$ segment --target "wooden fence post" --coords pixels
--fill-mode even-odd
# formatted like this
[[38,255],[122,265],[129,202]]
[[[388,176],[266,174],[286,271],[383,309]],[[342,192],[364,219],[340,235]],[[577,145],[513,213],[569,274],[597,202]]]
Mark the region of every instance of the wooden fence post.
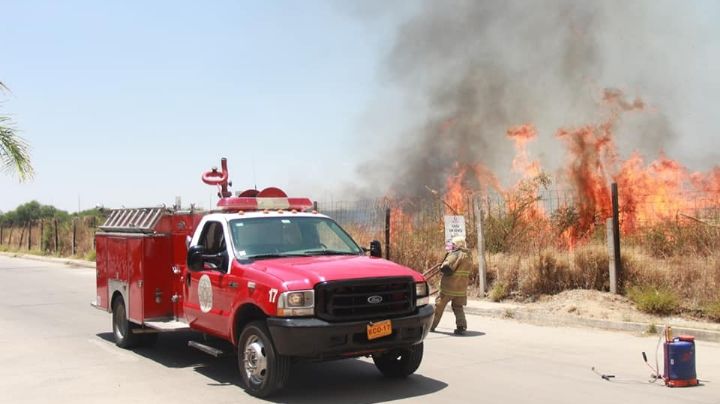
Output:
[[54,228],[54,241],[55,253],[58,254],[59,252],[59,246],[58,227],[58,223],[57,219],[55,219],[53,220]]
[[32,222],[30,221],[28,221],[28,231],[27,246],[27,250],[29,251],[31,250],[32,228]]
[[95,235],[97,228],[97,220],[94,216],[91,218],[90,225],[92,229],[92,250],[94,251],[96,248],[96,244]]
[[76,255],[77,251],[76,238],[77,234],[76,228],[77,228],[75,219],[72,219],[72,243],[71,252],[73,256]]
[[21,233],[18,242],[18,247],[16,248],[20,249],[22,248],[22,244],[24,237],[25,230],[25,226],[23,225],[21,225]]
[[2,225],[0,225],[0,245],[3,245],[3,235],[4,237],[3,231],[4,229]]
[[620,233],[619,212],[619,195],[617,183],[613,183],[611,188],[612,192],[613,216],[614,251],[615,265],[619,287],[618,288],[619,292],[622,288],[623,273],[621,257],[621,247],[620,243],[621,237]]
[[386,208],[385,221],[385,242],[386,248],[385,253],[386,257],[385,258],[390,261],[390,226],[391,214],[391,210],[388,206],[388,208]]
[[40,232],[39,241],[38,243],[40,251],[45,251],[43,250],[44,232],[44,220],[41,219],[40,222]]

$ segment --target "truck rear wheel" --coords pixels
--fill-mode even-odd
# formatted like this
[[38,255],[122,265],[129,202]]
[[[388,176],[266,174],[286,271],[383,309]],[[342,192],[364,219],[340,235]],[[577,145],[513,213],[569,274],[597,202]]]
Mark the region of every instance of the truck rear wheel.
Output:
[[247,325],[243,330],[239,338],[237,347],[239,368],[248,393],[256,397],[266,397],[284,386],[289,376],[290,358],[281,355],[276,352],[266,325],[261,321],[256,321]]
[[373,360],[376,366],[384,376],[394,378],[401,378],[406,377],[412,374],[417,370],[421,363],[423,356],[424,347],[422,342],[407,348],[390,351],[381,355],[373,356]]
[[127,349],[137,346],[140,342],[140,335],[132,333],[132,329],[136,326],[130,322],[127,318],[125,305],[123,299],[121,298],[115,300],[113,307],[112,323],[113,327],[113,332],[115,340],[115,344],[119,347]]

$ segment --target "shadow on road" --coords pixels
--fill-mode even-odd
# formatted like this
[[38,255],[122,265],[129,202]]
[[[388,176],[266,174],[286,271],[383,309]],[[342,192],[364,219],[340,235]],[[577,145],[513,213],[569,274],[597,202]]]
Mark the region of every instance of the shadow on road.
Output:
[[482,336],[486,335],[486,333],[478,331],[474,331],[470,330],[466,331],[464,335],[455,335],[453,331],[443,331],[438,330],[431,332],[429,335],[437,334],[453,336],[454,337],[462,338],[475,337]]
[[414,374],[406,379],[395,380],[386,378],[381,375],[372,363],[365,360],[352,359],[332,362],[316,363],[299,363],[294,366],[291,378],[287,386],[276,397],[272,397],[270,401],[294,403],[376,403],[408,398],[416,398],[436,392],[447,387],[446,383],[438,380],[422,376],[422,365],[418,374]]
[[[293,365],[288,383],[278,394],[270,398],[270,402],[299,403],[375,403],[422,396],[447,388],[447,383],[423,376],[421,367],[418,374],[414,374],[406,379],[396,380],[385,378],[377,370],[371,360],[350,359],[319,363],[299,362]],[[208,344],[223,350],[226,354],[219,358],[215,358],[187,346],[188,340],[205,341],[202,334],[191,332],[161,334],[155,347],[136,348],[132,352],[171,368],[192,368],[197,372],[212,380],[208,386],[232,386],[243,387],[232,345],[219,339],[209,339]],[[101,339],[114,344],[114,338],[111,332],[96,334]],[[247,394],[239,390],[238,394]]]

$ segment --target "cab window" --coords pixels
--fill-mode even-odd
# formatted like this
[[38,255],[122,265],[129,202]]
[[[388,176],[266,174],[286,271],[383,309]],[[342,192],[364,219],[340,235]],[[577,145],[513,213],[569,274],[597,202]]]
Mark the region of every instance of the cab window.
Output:
[[[216,254],[225,253],[227,256],[227,248],[222,223],[215,221],[207,221],[204,227],[199,240],[198,245],[204,246],[207,254]],[[222,265],[222,268],[217,268],[219,269],[226,270],[227,265]]]

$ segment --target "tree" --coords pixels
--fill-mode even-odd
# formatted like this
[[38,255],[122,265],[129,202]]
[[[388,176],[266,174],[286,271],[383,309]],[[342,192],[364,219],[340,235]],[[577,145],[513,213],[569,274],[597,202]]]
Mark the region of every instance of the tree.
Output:
[[[12,122],[10,118],[6,116],[0,115],[0,170],[16,174],[22,182],[33,177],[34,171],[30,162],[29,147],[26,141],[17,135],[16,129],[12,126]],[[0,93],[9,89],[0,81]]]
[[70,215],[65,211],[58,209],[51,205],[43,205],[34,200],[20,205],[15,209],[0,215],[0,224],[12,226],[25,226],[29,223],[34,222],[38,220],[57,219],[61,221],[65,221],[69,219]]

